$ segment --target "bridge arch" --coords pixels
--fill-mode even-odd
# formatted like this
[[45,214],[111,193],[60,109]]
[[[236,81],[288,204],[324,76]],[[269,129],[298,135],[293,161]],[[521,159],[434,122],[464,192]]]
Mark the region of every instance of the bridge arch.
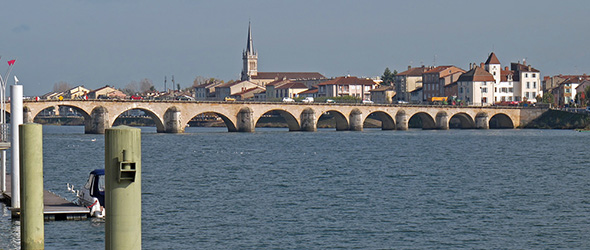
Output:
[[[224,114],[218,112],[210,111],[204,111],[189,117],[188,121],[191,121],[196,118],[199,117],[197,120],[202,119],[200,120],[209,119],[217,119],[212,117],[212,116],[217,117],[219,117],[227,128],[229,133],[230,132],[234,132],[238,131],[234,123]],[[186,122],[185,126],[189,123],[187,122]]]
[[502,113],[498,113],[491,117],[489,121],[489,128],[500,129],[512,129],[515,127],[513,122],[511,118],[507,115]]
[[326,118],[330,118],[330,117],[334,119],[335,125],[337,131],[344,131],[349,130],[349,124],[348,120],[344,114],[337,110],[331,110],[333,109],[323,112],[317,119],[316,124],[318,124],[318,127],[321,126],[320,121],[321,121],[323,116],[324,120]]
[[274,108],[269,110],[264,111],[261,115],[255,118],[255,124],[257,124],[264,115],[274,112],[278,113],[285,121],[289,129],[289,131],[300,131],[301,127],[296,117],[291,113],[286,110]]
[[[381,126],[382,130],[393,130],[396,128],[396,124],[394,119],[389,113],[382,111],[375,111],[371,113],[365,118],[365,122],[369,117],[373,116],[377,117],[381,122]],[[363,123],[364,125],[364,120]]]
[[423,129],[434,129],[436,128],[436,124],[434,118],[429,114],[425,112],[418,112],[413,115],[412,115],[408,121],[410,127],[411,126],[416,127],[420,127]]
[[[66,107],[70,108],[83,117],[84,121],[88,120],[91,116],[90,115],[87,111],[80,107],[75,105],[58,103],[57,105],[45,105],[38,109],[31,109],[30,107],[26,106],[23,107],[23,122],[34,122],[35,118],[41,114],[42,112],[52,108],[56,108],[58,109],[61,107]],[[7,110],[7,114],[9,114],[10,110]]]
[[474,129],[476,127],[474,119],[468,114],[463,112],[461,112],[453,115],[449,121],[449,128]]
[[147,108],[139,107],[137,108],[132,108],[125,110],[124,110],[113,116],[113,120],[110,126],[114,125],[117,119],[121,118],[122,115],[127,112],[135,110],[139,110],[144,112],[144,114],[151,118],[153,120],[157,130],[157,132],[164,132],[165,130],[164,125],[160,117],[154,111]]

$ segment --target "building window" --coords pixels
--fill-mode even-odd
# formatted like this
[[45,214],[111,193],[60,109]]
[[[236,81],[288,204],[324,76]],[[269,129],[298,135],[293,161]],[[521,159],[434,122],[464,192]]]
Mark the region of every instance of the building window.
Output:
[[537,89],[536,88],[536,82],[533,82],[533,88]]
[[512,93],[513,92],[513,88],[508,88],[509,93]]
[[527,75],[529,74],[525,73],[525,78],[529,76]]
[[487,88],[482,88],[482,93],[487,93]]
[[532,75],[533,78],[537,76],[536,75],[534,72]]
[[528,90],[530,87],[530,82],[527,82],[526,87]]

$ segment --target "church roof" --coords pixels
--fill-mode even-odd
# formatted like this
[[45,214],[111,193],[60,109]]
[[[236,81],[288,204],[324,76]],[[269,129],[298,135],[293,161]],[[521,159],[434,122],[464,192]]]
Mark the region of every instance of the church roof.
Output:
[[500,64],[500,62],[496,56],[494,52],[492,52],[489,56],[485,63],[486,65],[489,64]]
[[477,67],[475,67],[469,71],[461,75],[457,81],[467,82],[484,81],[495,81],[493,75],[488,72],[484,69],[476,66]]
[[289,79],[293,80],[300,79],[321,79],[326,77],[317,72],[258,72],[257,75],[251,76],[252,79]]
[[252,54],[254,51],[253,47],[253,43],[251,29],[251,24],[249,21],[248,32],[248,39],[246,49],[246,53],[248,54]]

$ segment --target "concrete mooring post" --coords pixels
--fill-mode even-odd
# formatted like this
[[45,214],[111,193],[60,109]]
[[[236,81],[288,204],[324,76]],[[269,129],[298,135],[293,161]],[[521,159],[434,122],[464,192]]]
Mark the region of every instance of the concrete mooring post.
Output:
[[137,128],[133,128],[125,126],[120,126],[113,128],[105,129],[105,176],[106,180],[105,187],[106,218],[105,229],[105,249],[123,249],[127,250],[134,249],[141,249],[141,130]]
[[21,229],[21,249],[44,249],[44,227],[43,166],[42,125],[30,123],[19,126],[20,142],[20,177],[21,187],[20,192],[21,198],[21,211],[20,215]]

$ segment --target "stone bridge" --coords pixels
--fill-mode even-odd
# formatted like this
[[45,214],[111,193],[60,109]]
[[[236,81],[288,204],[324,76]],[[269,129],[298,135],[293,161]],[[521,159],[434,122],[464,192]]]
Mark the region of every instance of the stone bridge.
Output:
[[[229,132],[254,132],[257,121],[264,115],[272,111],[280,114],[286,121],[290,131],[316,131],[319,118],[326,113],[335,118],[336,129],[340,131],[344,130],[361,131],[366,118],[371,115],[382,121],[382,130],[407,130],[409,121],[414,117],[420,118],[423,129],[449,129],[451,121],[460,128],[478,129],[501,128],[514,128],[524,126],[547,110],[546,108],[448,106],[359,104],[295,103],[247,102],[216,102],[121,100],[70,100],[56,101],[47,101],[25,101],[23,105],[24,111],[24,122],[31,122],[39,113],[45,109],[63,106],[68,106],[83,115],[85,123],[85,133],[104,133],[105,129],[110,128],[116,119],[126,111],[138,109],[143,111],[153,119],[157,128],[157,132],[172,133],[182,133],[191,119],[199,115],[213,113],[222,118]],[[10,104],[6,109],[10,110]]]

